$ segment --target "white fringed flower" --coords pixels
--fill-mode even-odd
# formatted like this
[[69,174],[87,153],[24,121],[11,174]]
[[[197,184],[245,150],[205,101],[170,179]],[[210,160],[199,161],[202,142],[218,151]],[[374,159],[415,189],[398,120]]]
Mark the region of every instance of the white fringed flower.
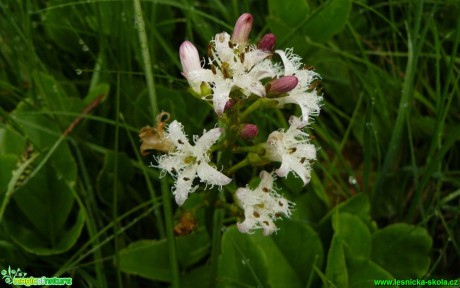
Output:
[[193,180],[198,176],[201,182],[212,185],[224,186],[230,183],[231,179],[223,174],[215,168],[210,165],[209,150],[212,145],[216,142],[222,133],[220,128],[215,128],[203,133],[202,137],[195,136],[193,137],[195,145],[190,144],[183,130],[182,124],[177,121],[173,121],[168,127],[167,135],[167,139],[173,143],[175,148],[167,154],[163,155],[158,158],[158,167],[168,172],[177,179],[173,191],[177,203],[180,207],[188,197],[188,194],[194,192],[197,186],[193,186]]
[[266,58],[272,54],[262,50],[253,45],[247,47],[244,51],[240,52],[237,44],[232,43],[229,33],[223,32],[215,36],[211,43],[209,62],[213,67],[213,69],[194,69],[187,74],[187,79],[197,93],[199,84],[206,83],[212,88],[212,95],[204,95],[203,99],[212,100],[215,112],[219,115],[223,113],[225,105],[230,98],[230,93],[235,87],[240,88],[242,93],[246,96],[253,94],[261,97],[265,97],[265,88],[261,81],[262,79],[276,77],[279,73],[279,67]]
[[278,194],[273,187],[274,177],[269,173],[263,170],[260,174],[261,181],[257,188],[253,190],[247,188],[240,188],[235,192],[240,206],[244,211],[245,219],[242,223],[237,223],[238,230],[243,233],[252,233],[254,229],[263,229],[266,236],[271,234],[277,230],[274,220],[282,215],[289,216],[291,215],[290,207],[293,205],[287,200]]
[[298,80],[298,85],[288,93],[286,97],[275,98],[278,102],[278,107],[282,107],[286,104],[291,103],[299,105],[302,112],[302,121],[307,122],[311,116],[317,116],[320,111],[320,103],[323,97],[317,95],[317,91],[311,88],[312,82],[320,77],[316,72],[302,68],[303,65],[299,56],[293,53],[293,49],[286,49],[286,51],[278,50],[274,52],[281,57],[284,68],[284,76],[295,75]]
[[281,130],[272,132],[269,136],[265,147],[267,152],[265,157],[273,161],[280,161],[282,166],[275,171],[278,176],[282,177],[286,177],[291,171],[301,178],[304,184],[307,184],[310,180],[310,173],[311,169],[310,164],[310,160],[316,160],[316,149],[314,145],[310,144],[308,136],[302,129],[307,124],[302,119],[294,116],[292,116],[290,120],[290,126],[287,131]]

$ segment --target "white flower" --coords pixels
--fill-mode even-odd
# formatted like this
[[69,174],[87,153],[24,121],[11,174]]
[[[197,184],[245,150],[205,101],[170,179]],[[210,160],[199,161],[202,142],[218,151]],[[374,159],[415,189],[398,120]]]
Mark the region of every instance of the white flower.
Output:
[[278,101],[278,107],[283,107],[285,104],[292,103],[299,105],[302,112],[302,120],[307,122],[311,115],[315,116],[319,114],[322,97],[317,94],[316,90],[311,89],[311,85],[319,76],[316,72],[302,68],[301,58],[298,55],[294,54],[292,49],[287,49],[286,51],[278,50],[274,51],[281,57],[284,68],[284,76],[295,75],[298,80],[298,85],[288,93],[288,96],[277,98],[274,99]]
[[261,181],[257,188],[253,190],[247,188],[240,188],[235,192],[240,206],[244,210],[245,220],[241,223],[237,223],[237,226],[240,232],[245,233],[252,233],[254,229],[262,228],[264,231],[264,235],[269,235],[278,230],[274,223],[274,220],[282,215],[289,216],[291,215],[290,206],[294,205],[289,202],[289,201],[277,194],[273,187],[273,180],[274,182],[273,175],[263,170],[260,174]]
[[228,33],[224,32],[215,36],[211,43],[209,62],[215,68],[211,69],[195,69],[189,72],[186,79],[197,87],[198,83],[208,83],[212,90],[212,95],[206,95],[205,99],[212,100],[215,112],[220,116],[224,111],[225,105],[230,98],[230,93],[234,87],[240,88],[242,93],[246,96],[253,94],[264,98],[266,92],[261,80],[267,78],[273,78],[279,74],[279,66],[273,64],[267,57],[271,55],[270,53],[262,50],[253,45],[249,46],[245,51],[240,52],[237,44],[232,43]]
[[201,180],[207,184],[220,186],[229,184],[232,179],[226,176],[210,165],[209,149],[218,139],[222,133],[220,128],[215,128],[208,131],[204,131],[203,135],[198,140],[198,136],[194,136],[194,146],[190,144],[183,130],[183,126],[177,121],[173,121],[168,127],[168,134],[167,139],[173,143],[175,147],[172,151],[158,158],[158,167],[165,170],[175,177],[176,181],[173,192],[178,205],[181,206],[188,197],[188,194],[194,192],[197,186],[193,186],[193,180],[198,176]]
[[282,177],[286,177],[291,171],[299,176],[305,185],[310,181],[310,160],[316,160],[316,151],[315,146],[309,143],[308,134],[300,130],[307,124],[302,119],[294,116],[292,116],[290,120],[290,128],[286,131],[282,130],[272,132],[269,136],[265,147],[267,152],[265,157],[273,161],[280,161],[282,166],[275,171],[278,176]]

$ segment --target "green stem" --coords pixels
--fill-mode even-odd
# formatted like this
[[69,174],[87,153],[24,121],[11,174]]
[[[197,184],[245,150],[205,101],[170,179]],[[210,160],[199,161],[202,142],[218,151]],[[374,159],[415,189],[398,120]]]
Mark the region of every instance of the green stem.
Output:
[[249,158],[247,157],[241,161],[228,169],[227,172],[228,174],[232,174],[237,171],[237,170],[246,166],[250,164]]
[[243,153],[250,152],[259,154],[259,155],[263,153],[264,150],[262,146],[261,148],[261,145],[254,145],[256,146],[240,147],[234,147],[232,151],[234,153]]
[[[118,235],[119,230],[118,215],[118,188],[118,157],[117,157],[119,150],[119,124],[120,116],[119,118],[120,102],[120,73],[117,76],[117,84],[116,109],[116,115],[115,136],[114,143],[115,141],[114,153],[115,151],[114,167],[114,171],[113,196],[113,209],[112,213],[114,226],[114,234]],[[114,256],[114,262],[116,270],[117,280],[119,288],[123,287],[120,267],[119,252],[120,249],[119,244],[119,239],[116,235],[114,238],[114,249],[115,247]]]
[[220,253],[221,235],[222,219],[223,221],[224,212],[222,209],[216,208],[214,211],[213,219],[212,242],[211,258],[210,285],[209,287],[212,288],[217,287],[218,262],[219,255]]
[[161,180],[161,187],[163,202],[164,214],[166,225],[166,231],[168,250],[169,254],[170,268],[172,276],[172,286],[170,287],[176,288],[180,288],[179,278],[179,274],[178,263],[176,254],[175,239],[173,233],[173,224],[171,203],[170,196],[171,192],[170,191],[169,186],[163,177]]
[[154,79],[151,62],[150,55],[145,27],[145,23],[143,17],[142,8],[139,0],[134,0],[134,15],[136,23],[142,55],[145,74],[150,102],[152,111],[152,115],[157,115],[158,113],[157,99],[156,95]]

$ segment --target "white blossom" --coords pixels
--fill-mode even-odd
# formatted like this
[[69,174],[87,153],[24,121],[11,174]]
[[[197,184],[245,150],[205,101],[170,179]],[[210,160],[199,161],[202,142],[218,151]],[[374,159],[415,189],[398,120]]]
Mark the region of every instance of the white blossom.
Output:
[[184,132],[182,124],[175,120],[168,127],[167,136],[167,140],[172,142],[175,148],[168,153],[158,158],[158,167],[168,172],[176,178],[176,181],[173,192],[177,203],[180,207],[188,197],[188,194],[194,192],[198,186],[193,186],[193,180],[198,176],[201,182],[208,184],[222,186],[230,183],[231,179],[212,166],[209,156],[209,149],[218,139],[222,133],[220,128],[215,128],[203,133],[202,137],[194,136],[193,138],[195,146],[190,144]]
[[257,188],[253,190],[247,188],[240,188],[235,192],[240,206],[244,211],[245,219],[242,223],[237,223],[238,230],[243,233],[252,233],[254,229],[263,229],[265,235],[269,235],[276,231],[277,227],[274,223],[275,219],[281,215],[290,216],[291,214],[290,208],[293,204],[278,194],[275,190],[273,186],[274,177],[269,173],[263,170],[260,174],[261,181]]
[[267,57],[272,54],[262,50],[253,45],[249,46],[244,51],[240,52],[238,48],[238,44],[232,44],[229,33],[223,32],[215,36],[211,43],[209,62],[215,68],[211,69],[196,69],[188,73],[187,81],[194,83],[206,83],[212,88],[212,95],[204,95],[204,99],[212,100],[215,112],[219,115],[223,113],[225,105],[230,98],[230,92],[235,88],[239,88],[243,94],[247,97],[254,94],[260,97],[264,97],[266,92],[261,80],[267,78],[273,78],[279,74],[279,66],[273,64]]
[[307,184],[310,180],[310,160],[316,160],[316,149],[314,145],[310,144],[308,136],[302,129],[306,124],[302,119],[294,116],[292,116],[290,120],[290,126],[287,131],[281,130],[273,132],[269,135],[266,146],[266,155],[265,157],[271,160],[281,162],[281,166],[275,171],[278,176],[282,177],[286,177],[291,171],[301,178],[304,184]]
[[319,114],[322,97],[317,94],[317,91],[311,88],[312,82],[320,77],[316,72],[302,68],[303,65],[299,56],[293,53],[293,49],[286,49],[286,51],[278,50],[274,52],[281,57],[284,68],[284,72],[283,76],[295,75],[298,80],[298,85],[288,93],[288,95],[284,97],[276,98],[278,102],[278,107],[284,107],[285,104],[292,103],[299,105],[302,113],[302,121],[308,121],[311,116],[315,116]]

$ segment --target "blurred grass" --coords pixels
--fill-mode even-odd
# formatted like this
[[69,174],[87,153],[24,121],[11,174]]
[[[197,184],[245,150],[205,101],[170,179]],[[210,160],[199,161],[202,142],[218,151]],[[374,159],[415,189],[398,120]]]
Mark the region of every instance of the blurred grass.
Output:
[[[9,115],[23,100],[51,119],[70,118],[80,115],[75,111],[51,109],[42,99],[34,73],[43,72],[53,76],[69,98],[83,99],[99,83],[108,83],[112,87],[108,99],[74,129],[69,137],[79,170],[77,189],[88,217],[87,230],[74,248],[62,255],[39,257],[11,247],[14,257],[0,256],[1,265],[25,265],[58,275],[68,270],[80,276],[87,287],[106,287],[115,285],[108,280],[116,276],[120,288],[129,281],[141,287],[146,281],[121,274],[115,260],[119,249],[138,239],[164,237],[160,190],[157,171],[146,168],[152,160],[141,158],[138,152],[136,130],[155,121],[154,111],[172,108],[172,117],[192,125],[189,132],[202,131],[201,122],[190,119],[195,112],[202,111],[202,122],[210,109],[198,110],[176,99],[188,96],[177,53],[180,44],[185,38],[194,41],[203,56],[209,40],[217,31],[230,31],[237,17],[244,12],[252,12],[255,20],[252,36],[258,38],[269,29],[265,22],[269,9],[266,4],[259,1],[141,1],[149,51],[138,40],[139,18],[131,1],[7,1],[0,2],[0,86],[1,126],[10,125],[22,134],[20,123]],[[313,65],[322,77],[324,103],[322,112],[313,125],[312,134],[316,136],[315,144],[321,147],[312,182],[306,189],[307,193],[328,194],[324,202],[333,206],[358,193],[368,194],[372,204],[371,211],[379,226],[400,222],[405,222],[425,227],[433,238],[432,263],[428,276],[458,277],[460,232],[458,220],[460,210],[460,157],[459,153],[460,61],[458,49],[460,38],[459,2],[455,1],[354,1],[347,26],[330,41],[319,44],[297,30],[284,32],[289,36],[285,43],[300,35],[301,45],[293,49],[309,65]],[[126,155],[134,172],[131,178],[120,184],[116,176],[111,178],[110,196],[100,189],[105,176],[103,168],[110,153]],[[112,175],[127,174],[119,156],[115,156],[107,172]],[[311,7],[320,7],[325,1],[308,1]],[[154,213],[146,213],[152,200]],[[60,263],[72,258],[60,269]],[[0,238],[8,242],[8,234]],[[215,124],[204,122],[207,128]]]

